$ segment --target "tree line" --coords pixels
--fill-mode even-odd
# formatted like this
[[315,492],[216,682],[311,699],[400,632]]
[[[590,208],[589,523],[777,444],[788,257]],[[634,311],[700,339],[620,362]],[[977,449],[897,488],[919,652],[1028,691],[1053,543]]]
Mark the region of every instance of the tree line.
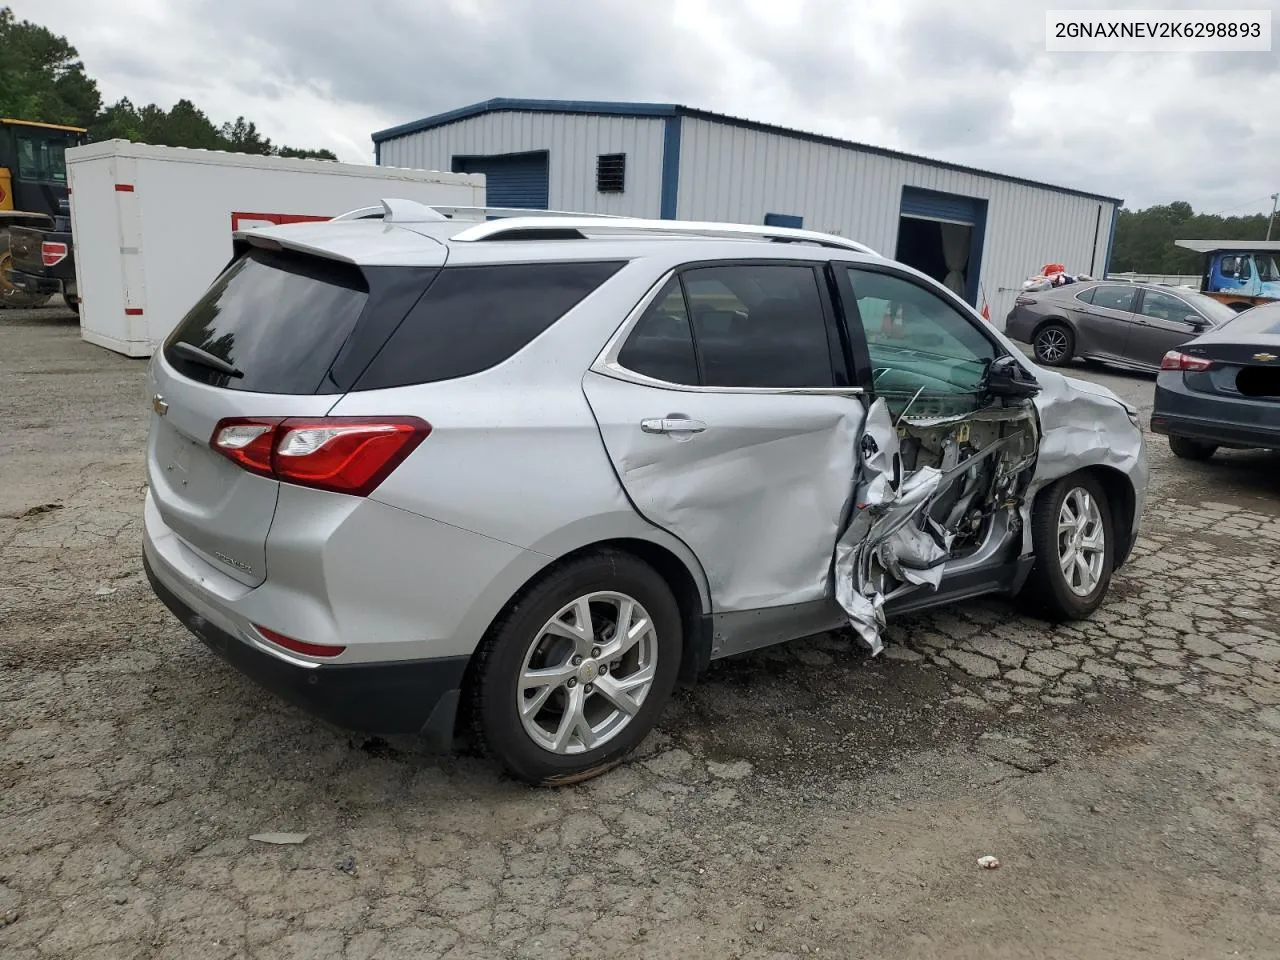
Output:
[[10,118],[87,127],[92,140],[122,139],[166,146],[210,149],[262,155],[337,160],[335,153],[326,149],[304,149],[274,144],[243,116],[218,125],[190,100],[182,99],[168,109],[153,103],[138,107],[126,97],[104,107],[96,81],[88,74],[75,47],[65,38],[34,22],[16,19],[10,7],[0,7],[0,115]]
[[1110,272],[1189,275],[1201,273],[1202,255],[1174,246],[1174,240],[1182,239],[1263,240],[1267,233],[1269,214],[1225,217],[1211,214],[1196,214],[1188,202],[1177,201],[1134,211],[1122,209],[1118,217],[1110,265]]

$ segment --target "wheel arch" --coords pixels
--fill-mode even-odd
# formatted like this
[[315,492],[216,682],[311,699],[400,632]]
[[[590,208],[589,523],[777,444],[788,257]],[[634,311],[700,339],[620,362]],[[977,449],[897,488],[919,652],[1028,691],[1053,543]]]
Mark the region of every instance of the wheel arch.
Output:
[[[1064,480],[1079,476],[1091,476],[1097,480],[1106,494],[1116,537],[1116,543],[1113,558],[1113,569],[1119,569],[1131,553],[1136,537],[1136,519],[1135,515],[1136,493],[1132,482],[1125,473],[1108,465],[1096,464],[1084,467],[1062,478]],[[1037,499],[1044,497],[1057,485],[1056,481],[1045,486],[1037,495]]]
[[[709,665],[712,640],[710,593],[704,572],[688,547],[654,527],[648,536],[629,531],[572,545],[528,575],[491,616],[476,637],[477,643],[471,654],[462,684],[464,690],[474,682],[484,637],[512,606],[531,590],[565,564],[594,553],[622,552],[637,558],[654,569],[671,590],[680,611],[683,636],[680,675],[681,681],[692,682]],[[456,730],[465,729],[466,718],[459,716],[454,725]]]
[[1075,325],[1067,315],[1051,315],[1038,320],[1031,333],[1030,337],[1032,344],[1042,330],[1047,327],[1052,325],[1063,326],[1070,332],[1074,339],[1077,335],[1077,331]]

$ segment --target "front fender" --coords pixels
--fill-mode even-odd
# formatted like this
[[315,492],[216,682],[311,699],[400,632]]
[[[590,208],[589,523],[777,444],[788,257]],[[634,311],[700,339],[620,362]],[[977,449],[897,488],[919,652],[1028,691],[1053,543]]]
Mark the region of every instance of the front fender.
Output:
[[1031,552],[1030,513],[1036,494],[1046,486],[1063,477],[1091,467],[1105,468],[1126,478],[1133,490],[1132,515],[1129,519],[1130,541],[1136,537],[1142,512],[1149,473],[1146,458],[1144,437],[1135,412],[1105,387],[1037,368],[1036,375],[1042,388],[1034,401],[1040,419],[1042,435],[1035,471],[1023,505],[1024,554]]

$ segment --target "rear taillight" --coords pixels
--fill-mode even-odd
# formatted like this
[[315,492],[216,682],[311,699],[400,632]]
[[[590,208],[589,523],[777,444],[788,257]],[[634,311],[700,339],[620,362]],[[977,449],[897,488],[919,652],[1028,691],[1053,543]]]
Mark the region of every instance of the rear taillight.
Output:
[[219,421],[210,442],[212,448],[248,471],[298,485],[358,496],[367,496],[430,434],[431,426],[419,418],[326,417],[313,419],[235,418]]
[[1193,356],[1177,351],[1169,351],[1163,356],[1160,367],[1161,370],[1202,371],[1210,369],[1212,365],[1212,360]]
[[256,624],[255,629],[266,639],[276,645],[293,652],[315,657],[336,657],[345,651],[346,646],[321,645],[298,640]]
[[43,241],[41,245],[41,256],[42,264],[46,267],[52,267],[59,263],[67,257],[69,250],[68,244],[60,242]]

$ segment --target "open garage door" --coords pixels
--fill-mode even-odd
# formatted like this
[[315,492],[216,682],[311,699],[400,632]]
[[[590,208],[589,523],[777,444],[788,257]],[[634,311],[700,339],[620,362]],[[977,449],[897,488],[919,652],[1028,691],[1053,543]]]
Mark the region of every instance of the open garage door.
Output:
[[549,204],[549,155],[546,150],[526,153],[480,156],[454,156],[452,162],[453,173],[483,173],[486,178],[486,206],[528,209],[547,209]]
[[907,186],[903,188],[898,237],[895,258],[927,274],[947,286],[972,305],[978,305],[979,275],[987,212],[987,200]]

